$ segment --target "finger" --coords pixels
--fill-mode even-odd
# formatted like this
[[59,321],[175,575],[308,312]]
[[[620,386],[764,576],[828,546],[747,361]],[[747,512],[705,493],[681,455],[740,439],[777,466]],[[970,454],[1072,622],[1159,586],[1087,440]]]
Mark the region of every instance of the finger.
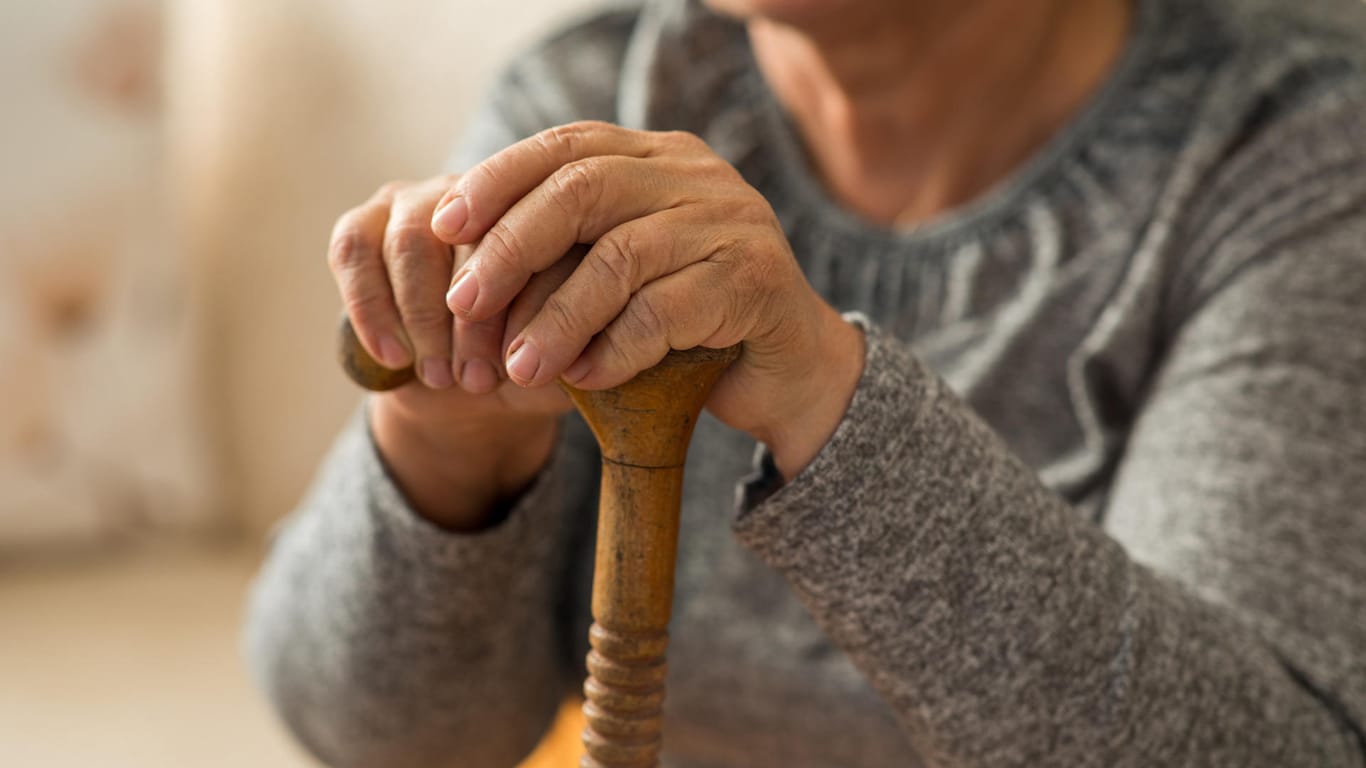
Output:
[[507,313],[501,312],[492,317],[478,323],[454,317],[454,345],[453,368],[457,382],[464,390],[473,394],[488,394],[496,389],[502,378],[502,342]]
[[456,287],[449,296],[451,310],[476,320],[502,309],[517,295],[531,275],[554,264],[575,243],[595,241],[623,223],[673,207],[700,194],[689,175],[660,172],[661,161],[618,157],[595,157],[564,165],[517,203],[484,235],[469,263],[457,274]]
[[479,239],[510,207],[562,166],[589,157],[611,155],[645,157],[659,152],[661,144],[676,140],[672,135],[630,130],[602,122],[584,121],[547,129],[500,151],[464,174],[441,201],[432,223],[433,232],[449,243],[470,243]]
[[718,253],[734,249],[733,230],[721,239],[700,210],[678,208],[629,221],[602,235],[587,253],[579,267],[526,318],[512,317],[507,328],[514,339],[508,348],[522,351],[522,358],[537,360],[533,379],[522,378],[534,368],[523,359],[517,369],[508,372],[517,383],[539,385],[553,380],[574,362],[593,337],[621,313],[636,292],[650,282]]
[[[453,315],[453,335],[452,370],[457,384],[472,394],[486,394],[495,390],[504,376],[501,365],[502,353],[501,342],[506,321],[505,311],[478,323]],[[454,247],[454,261],[456,268],[468,261],[473,246],[462,245]]]
[[[547,301],[575,272],[588,252],[587,246],[576,246],[559,261],[548,269],[533,276],[526,287],[516,298],[507,313],[508,320],[501,348],[504,353],[499,359],[507,359],[507,377],[524,386],[540,385],[552,381],[555,375],[542,372],[538,347],[527,347],[519,335],[532,318],[542,313]],[[582,342],[572,353],[575,357],[582,348]]]
[[382,257],[383,236],[389,215],[389,191],[383,190],[368,202],[348,212],[339,218],[332,232],[328,252],[328,263],[342,299],[344,308],[361,343],[373,358],[390,369],[402,369],[413,362],[411,344],[405,333]]
[[397,308],[417,360],[416,370],[421,381],[430,388],[444,389],[453,385],[451,353],[452,345],[452,317],[444,302],[444,288],[448,285],[452,268],[451,247],[437,239],[430,231],[429,221],[441,188],[427,184],[398,190],[394,195],[384,236],[383,256]]
[[[506,377],[502,365],[502,343],[507,313],[501,312],[480,322],[474,322],[454,315],[453,370],[457,384],[472,394],[487,394],[496,390]],[[469,260],[474,249],[471,245],[454,246],[455,264],[457,269]]]
[[730,286],[734,282],[732,272],[726,265],[704,261],[650,283],[634,295],[618,317],[593,339],[580,357],[563,374],[564,380],[579,388],[594,390],[617,386],[657,363],[672,349],[691,349],[695,347],[724,348],[739,342],[747,336],[754,315]]

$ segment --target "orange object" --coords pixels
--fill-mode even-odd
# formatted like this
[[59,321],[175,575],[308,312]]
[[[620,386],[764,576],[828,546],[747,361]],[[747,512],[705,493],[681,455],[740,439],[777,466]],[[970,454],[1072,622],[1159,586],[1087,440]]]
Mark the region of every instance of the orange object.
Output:
[[585,724],[578,699],[566,701],[560,711],[555,723],[535,751],[518,768],[561,768],[572,765],[581,752],[580,736]]

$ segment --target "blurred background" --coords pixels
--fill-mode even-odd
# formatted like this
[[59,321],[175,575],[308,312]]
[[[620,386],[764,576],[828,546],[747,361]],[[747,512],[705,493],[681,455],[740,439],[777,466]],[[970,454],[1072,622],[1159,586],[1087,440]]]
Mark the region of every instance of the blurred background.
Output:
[[[313,766],[274,720],[248,679],[237,648],[243,598],[271,527],[297,500],[328,441],[359,400],[332,362],[332,339],[339,306],[323,258],[332,219],[386,180],[434,175],[495,69],[519,49],[585,8],[587,0],[65,0],[0,0],[0,478],[0,764],[18,767]],[[533,765],[564,765],[576,739],[573,722],[564,722]]]

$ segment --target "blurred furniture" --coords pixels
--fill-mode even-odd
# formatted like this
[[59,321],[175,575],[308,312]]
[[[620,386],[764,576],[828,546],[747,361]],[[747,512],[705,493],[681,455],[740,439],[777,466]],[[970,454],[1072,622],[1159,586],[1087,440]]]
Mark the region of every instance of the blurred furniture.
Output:
[[583,0],[525,0],[516,4],[483,0],[335,0],[184,0],[169,5],[168,132],[177,197],[207,316],[202,363],[232,508],[253,532],[263,532],[295,502],[332,435],[357,403],[356,391],[336,374],[330,344],[339,303],[323,259],[332,221],[388,179],[425,177],[439,172],[467,114],[502,61],[587,3]]

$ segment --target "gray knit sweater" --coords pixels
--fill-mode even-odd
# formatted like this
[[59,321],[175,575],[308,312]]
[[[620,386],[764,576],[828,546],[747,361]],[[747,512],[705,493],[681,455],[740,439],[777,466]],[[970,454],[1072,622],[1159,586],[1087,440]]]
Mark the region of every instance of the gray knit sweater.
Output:
[[[884,768],[888,766],[1361,766],[1366,759],[1366,148],[1360,4],[1330,0],[1142,0],[1128,49],[1102,92],[1030,162],[979,201],[909,231],[884,231],[839,208],[816,182],[787,119],[757,74],[742,28],[680,0],[600,13],[545,42],[511,66],[473,126],[456,164],[465,166],[540,128],[585,118],[699,133],[771,201],[813,286],[867,329],[867,365],[843,423],[810,467],[785,486],[749,438],[704,418],[688,461],[666,712],[666,764],[674,768]],[[389,477],[359,416],[342,434],[308,497],[281,530],[253,595],[246,641],[259,680],[300,741],[334,766],[508,768],[530,750],[583,674],[597,474],[597,450],[582,423],[569,417],[553,459],[503,522],[475,535],[444,533],[415,515]]]

